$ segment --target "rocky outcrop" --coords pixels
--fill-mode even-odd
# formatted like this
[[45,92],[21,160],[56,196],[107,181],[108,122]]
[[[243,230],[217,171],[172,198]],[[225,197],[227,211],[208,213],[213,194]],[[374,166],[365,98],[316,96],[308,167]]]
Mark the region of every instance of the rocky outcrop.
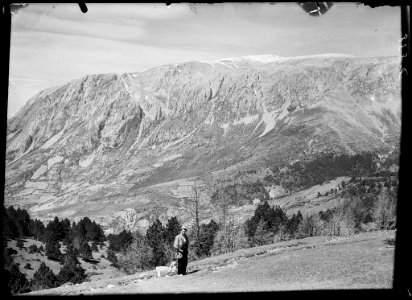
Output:
[[[195,179],[200,184],[207,177],[235,173],[246,169],[278,164],[308,157],[322,151],[354,153],[367,150],[385,154],[398,145],[400,128],[400,62],[398,58],[360,58],[347,56],[325,55],[312,57],[284,58],[274,56],[237,58],[209,62],[191,62],[162,66],[138,73],[89,75],[61,86],[43,91],[34,97],[8,122],[6,168],[6,205],[16,205],[28,208],[35,217],[44,218],[54,214],[75,218],[85,214],[106,223],[131,229],[146,225],[155,217],[166,218],[172,213],[187,216],[187,209],[178,203],[186,196],[183,182],[193,183]],[[272,195],[280,191],[272,189]]]

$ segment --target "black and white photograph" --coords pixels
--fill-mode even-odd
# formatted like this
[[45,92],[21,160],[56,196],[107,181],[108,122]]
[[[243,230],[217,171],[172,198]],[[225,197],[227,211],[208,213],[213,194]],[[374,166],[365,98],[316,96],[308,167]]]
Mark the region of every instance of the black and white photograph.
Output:
[[3,276],[9,295],[74,295],[231,293],[287,291],[392,289],[394,280],[401,136],[403,56],[401,6],[382,5],[375,7],[358,2],[283,2],[241,3],[10,3],[10,35],[3,213]]

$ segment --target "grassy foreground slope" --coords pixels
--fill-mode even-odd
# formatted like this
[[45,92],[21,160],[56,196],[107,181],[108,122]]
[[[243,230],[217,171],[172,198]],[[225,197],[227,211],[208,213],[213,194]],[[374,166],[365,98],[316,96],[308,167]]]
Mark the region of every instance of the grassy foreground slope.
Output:
[[156,278],[154,271],[136,274],[114,279],[109,279],[85,283],[73,286],[66,286],[29,293],[31,295],[123,294],[148,293],[189,293],[267,291],[341,289],[391,289],[394,266],[394,246],[385,242],[395,237],[395,231],[374,231],[346,237],[320,236],[288,241],[242,250],[189,263],[189,276],[176,276]]

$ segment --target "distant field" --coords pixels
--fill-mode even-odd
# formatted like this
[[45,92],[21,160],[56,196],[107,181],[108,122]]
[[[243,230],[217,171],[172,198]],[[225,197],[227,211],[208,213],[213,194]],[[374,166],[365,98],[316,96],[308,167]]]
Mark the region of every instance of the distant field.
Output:
[[225,292],[268,291],[340,289],[390,289],[392,284],[394,261],[394,246],[386,245],[385,240],[395,237],[395,231],[374,231],[348,237],[313,237],[289,241],[253,248],[240,250],[236,252],[209,258],[189,264],[189,275],[181,277],[177,276],[155,278],[153,271],[116,278],[95,281],[74,286],[62,287],[29,293],[33,295],[45,294],[66,295],[94,294],[170,293]]

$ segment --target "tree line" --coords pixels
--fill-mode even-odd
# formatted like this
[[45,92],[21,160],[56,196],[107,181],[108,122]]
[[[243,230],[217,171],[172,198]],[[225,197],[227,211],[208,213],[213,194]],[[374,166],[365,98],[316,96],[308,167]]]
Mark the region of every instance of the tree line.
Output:
[[320,153],[313,159],[309,161],[299,161],[287,166],[272,167],[272,174],[266,176],[264,180],[266,184],[280,185],[290,192],[294,192],[314,186],[341,176],[352,176],[359,177],[376,172],[378,168],[377,165],[379,158],[376,154],[368,152],[364,152],[353,155],[343,154],[335,155],[332,153]]

